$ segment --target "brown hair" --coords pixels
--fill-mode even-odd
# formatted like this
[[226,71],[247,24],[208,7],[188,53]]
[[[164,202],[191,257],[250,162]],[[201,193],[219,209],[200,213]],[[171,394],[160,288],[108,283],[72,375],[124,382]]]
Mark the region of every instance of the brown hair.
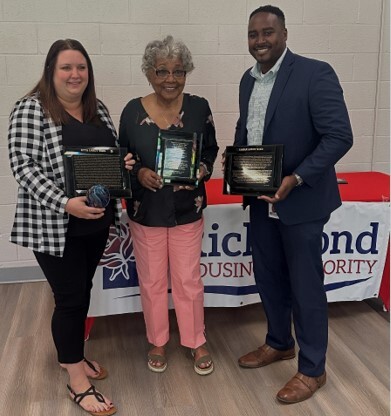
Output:
[[38,94],[43,107],[45,111],[53,120],[57,124],[66,124],[69,120],[69,116],[58,99],[57,95],[55,91],[53,78],[55,67],[59,53],[66,50],[75,50],[80,52],[85,58],[87,62],[88,72],[88,83],[82,97],[83,109],[83,118],[85,123],[91,121],[96,117],[97,111],[97,100],[95,90],[93,70],[91,61],[84,47],[79,41],[72,39],[56,40],[51,46],[46,57],[45,64],[42,76],[35,87],[26,95]]

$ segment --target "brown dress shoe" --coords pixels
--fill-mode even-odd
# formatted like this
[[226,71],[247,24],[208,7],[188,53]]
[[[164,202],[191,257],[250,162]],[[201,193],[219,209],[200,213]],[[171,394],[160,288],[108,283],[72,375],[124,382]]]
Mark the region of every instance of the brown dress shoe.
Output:
[[239,358],[238,362],[241,367],[250,368],[256,368],[265,366],[279,360],[284,360],[293,359],[295,356],[295,348],[283,351],[277,350],[273,348],[266,344],[265,344],[256,350],[249,353]]
[[318,377],[310,377],[298,372],[277,394],[277,399],[282,402],[287,403],[295,403],[303,401],[309,398],[320,388],[326,383],[326,372],[322,375]]

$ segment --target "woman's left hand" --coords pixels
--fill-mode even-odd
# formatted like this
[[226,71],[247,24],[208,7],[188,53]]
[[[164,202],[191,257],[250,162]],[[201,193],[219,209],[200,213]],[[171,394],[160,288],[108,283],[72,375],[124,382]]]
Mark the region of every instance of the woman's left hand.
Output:
[[133,160],[133,154],[128,152],[124,159],[125,163],[125,168],[128,170],[132,170],[135,163],[136,162],[134,158]]
[[208,173],[204,164],[200,164],[199,172],[198,173],[197,178],[200,182],[206,175],[207,177]]
[[[175,185],[173,188],[174,192],[182,190],[194,190],[195,188],[195,186],[187,185]],[[208,174],[204,165],[200,165],[199,171],[197,177],[198,181],[200,181]]]

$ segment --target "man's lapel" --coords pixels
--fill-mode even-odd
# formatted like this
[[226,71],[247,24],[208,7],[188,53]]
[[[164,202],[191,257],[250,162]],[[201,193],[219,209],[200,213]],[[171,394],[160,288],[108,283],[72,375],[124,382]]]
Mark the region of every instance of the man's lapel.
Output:
[[277,106],[282,93],[289,78],[292,70],[292,66],[294,62],[294,56],[290,50],[288,49],[284,59],[283,60],[273,87],[266,112],[265,119],[264,132],[266,132],[269,124],[273,116]]

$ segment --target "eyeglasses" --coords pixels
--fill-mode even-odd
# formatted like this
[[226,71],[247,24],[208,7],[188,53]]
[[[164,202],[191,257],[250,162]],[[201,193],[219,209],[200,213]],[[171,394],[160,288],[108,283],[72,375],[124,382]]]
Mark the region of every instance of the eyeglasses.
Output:
[[181,79],[185,77],[186,75],[186,71],[184,70],[180,70],[178,69],[171,72],[166,69],[158,69],[154,68],[156,76],[161,79],[165,79],[171,74],[174,78],[179,79]]

